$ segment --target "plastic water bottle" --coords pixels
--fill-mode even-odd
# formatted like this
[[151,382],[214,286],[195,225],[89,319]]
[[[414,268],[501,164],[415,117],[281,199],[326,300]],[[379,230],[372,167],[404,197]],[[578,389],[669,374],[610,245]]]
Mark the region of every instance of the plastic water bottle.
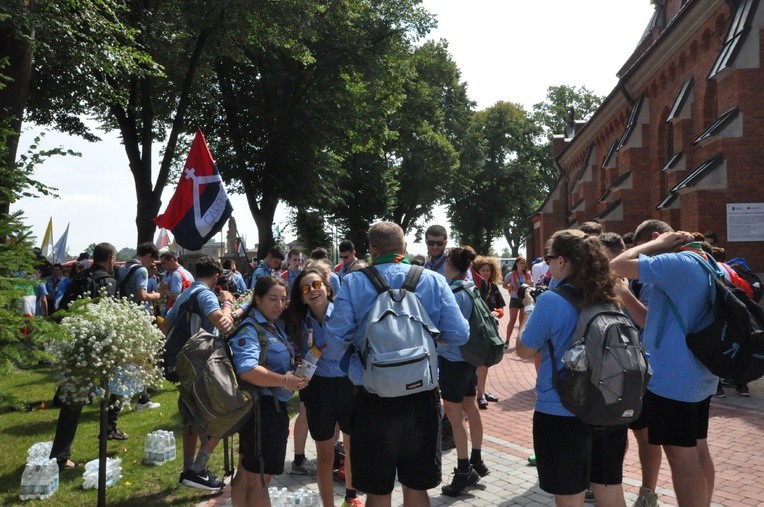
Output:
[[125,397],[130,397],[138,393],[143,391],[144,387],[138,380],[136,376],[137,367],[132,364],[128,364],[128,365],[117,367],[114,373],[114,378],[110,379],[109,384],[109,391],[113,394]]
[[524,311],[526,318],[531,315],[535,308],[535,303],[530,293],[530,290],[526,290],[525,296],[523,300],[524,307]]
[[35,477],[34,477],[36,465],[27,463],[22,474],[20,492],[20,500],[26,500],[35,498]]
[[[85,471],[83,475],[84,480],[83,487],[85,489],[90,489],[98,487],[98,478],[99,460],[95,459],[85,464]],[[115,483],[122,477],[121,458],[107,458],[106,465],[106,486],[109,487]]]
[[42,460],[46,460],[49,458],[52,447],[52,440],[47,442],[39,442],[34,444],[29,448],[28,453],[27,463],[36,463]]

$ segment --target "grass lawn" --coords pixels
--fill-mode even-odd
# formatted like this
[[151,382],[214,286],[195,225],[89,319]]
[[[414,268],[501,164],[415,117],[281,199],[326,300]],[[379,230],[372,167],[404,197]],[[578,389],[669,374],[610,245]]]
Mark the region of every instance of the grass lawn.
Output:
[[[120,414],[119,427],[131,437],[127,441],[108,441],[108,456],[122,458],[123,478],[107,490],[106,497],[108,506],[193,506],[210,497],[201,491],[179,486],[178,480],[182,465],[181,421],[177,409],[177,391],[172,384],[165,382],[151,399],[162,404],[157,410],[137,412],[133,409]],[[59,411],[49,405],[56,387],[49,367],[36,366],[28,369],[18,370],[0,379],[0,391],[12,392],[35,407],[31,412],[13,412],[6,407],[0,408],[0,437],[3,443],[0,455],[0,505],[25,505],[18,497],[20,482],[29,447],[36,442],[53,440]],[[34,500],[35,505],[92,506],[97,504],[97,489],[86,490],[82,488],[84,463],[98,457],[98,440],[99,426],[98,403],[84,408],[73,447],[72,459],[83,465],[76,469],[61,472],[59,490],[45,501]],[[158,467],[142,464],[146,434],[158,429],[173,430],[177,441],[177,459]],[[223,447],[222,442],[210,460],[210,469],[221,477],[223,472]],[[49,407],[39,409],[41,399]],[[290,403],[290,412],[294,411],[296,404]]]

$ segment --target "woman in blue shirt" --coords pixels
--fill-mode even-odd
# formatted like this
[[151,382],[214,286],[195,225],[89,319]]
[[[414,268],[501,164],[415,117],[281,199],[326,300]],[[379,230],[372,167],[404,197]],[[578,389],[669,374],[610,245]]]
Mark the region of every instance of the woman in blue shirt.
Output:
[[[555,495],[555,503],[559,506],[583,505],[585,490],[590,482],[600,507],[625,507],[622,485],[622,466],[626,443],[626,427],[619,427],[612,431],[595,431],[563,407],[559,395],[552,385],[552,368],[562,369],[562,355],[572,346],[572,335],[577,323],[579,313],[574,306],[551,289],[538,296],[535,308],[517,344],[517,354],[524,359],[532,359],[537,353],[541,352],[541,365],[538,372],[536,387],[537,398],[533,421],[534,448],[540,488]],[[584,307],[605,303],[621,304],[615,293],[616,276],[611,272],[599,238],[589,236],[579,230],[568,229],[556,232],[549,241],[547,257],[551,274],[559,285],[566,283],[579,290]],[[550,357],[546,341],[552,341],[555,357]]]
[[[241,379],[257,387],[260,395],[260,441],[262,448],[262,462],[258,459],[254,417],[249,420],[239,432],[241,457],[238,471],[232,482],[232,502],[234,506],[271,505],[267,489],[273,475],[283,474],[289,428],[289,418],[286,402],[291,398],[293,391],[302,389],[308,385],[307,379],[294,375],[296,350],[288,338],[280,317],[286,302],[286,289],[283,281],[273,276],[262,276],[255,283],[253,299],[244,320],[263,328],[268,342],[267,354],[263,365],[260,361],[261,350],[257,329],[251,326],[246,326],[230,340],[234,366]],[[260,471],[264,474],[265,484],[261,484]]]
[[317,484],[323,505],[334,505],[333,476],[335,429],[338,424],[343,434],[343,442],[345,450],[345,476],[346,494],[342,507],[354,507],[363,505],[352,485],[350,458],[350,428],[354,394],[354,386],[340,365],[345,352],[337,348],[328,348],[325,336],[325,323],[331,314],[334,306],[334,292],[324,271],[317,267],[310,267],[301,272],[294,281],[291,288],[289,307],[285,315],[289,334],[298,347],[302,369],[314,369],[313,375],[306,375],[310,380],[309,386],[299,393],[301,400],[305,405],[309,432],[316,445],[317,457]]
[[[465,361],[459,345],[438,343],[439,372],[438,377],[444,409],[452,428],[455,446],[457,451],[457,465],[451,483],[442,488],[443,494],[452,497],[460,495],[466,487],[476,484],[480,478],[489,474],[489,470],[482,460],[481,450],[483,437],[483,429],[481,417],[476,403],[477,383],[477,374],[476,367]],[[473,299],[468,290],[477,290],[472,282],[468,281],[467,272],[476,255],[473,249],[469,246],[452,248],[448,252],[444,268],[444,274],[450,285],[462,315],[468,320],[473,310]],[[468,459],[468,445],[464,418],[465,413],[469,422],[472,453]]]

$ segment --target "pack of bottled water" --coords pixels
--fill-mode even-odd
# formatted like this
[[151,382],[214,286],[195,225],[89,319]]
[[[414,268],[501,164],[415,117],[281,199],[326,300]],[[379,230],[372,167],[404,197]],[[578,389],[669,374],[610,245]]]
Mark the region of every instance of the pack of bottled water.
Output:
[[49,497],[58,490],[59,482],[59,473],[57,460],[53,458],[48,459],[52,442],[35,443],[28,451],[28,459],[21,477],[20,492],[20,500],[39,499],[44,499]]
[[118,396],[130,397],[143,391],[144,387],[139,381],[136,375],[137,367],[131,363],[126,365],[117,367],[114,372],[114,377],[108,381],[109,392]]
[[[95,459],[86,463],[83,477],[84,481],[83,486],[84,489],[89,489],[98,488],[99,459]],[[118,458],[106,458],[106,487],[109,487],[116,483],[122,476],[121,458],[117,457]]]
[[176,440],[173,432],[164,430],[156,430],[147,435],[145,446],[144,463],[154,465],[161,465],[176,458]]
[[318,507],[321,505],[319,497],[317,493],[309,489],[301,488],[294,492],[289,491],[287,488],[283,487],[280,489],[276,487],[270,487],[268,491],[272,507],[291,507],[295,506],[306,507]]

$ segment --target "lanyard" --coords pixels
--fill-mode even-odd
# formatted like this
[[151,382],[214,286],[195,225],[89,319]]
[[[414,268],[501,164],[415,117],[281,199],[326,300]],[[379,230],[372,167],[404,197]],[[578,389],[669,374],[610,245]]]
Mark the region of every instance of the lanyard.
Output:
[[290,366],[293,368],[296,362],[296,351],[294,346],[290,342],[282,333],[279,327],[269,322],[264,322],[266,323],[262,323],[263,327],[273,334],[278,337],[282,344],[286,347],[290,357]]

